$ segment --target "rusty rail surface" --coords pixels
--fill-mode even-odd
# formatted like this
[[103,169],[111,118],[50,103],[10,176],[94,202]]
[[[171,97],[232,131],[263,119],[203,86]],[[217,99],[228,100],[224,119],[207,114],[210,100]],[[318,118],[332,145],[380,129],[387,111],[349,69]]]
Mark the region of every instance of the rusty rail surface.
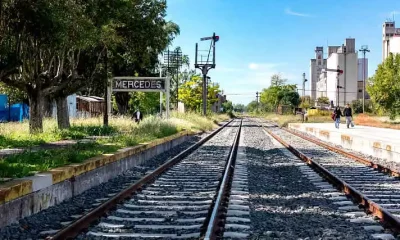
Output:
[[119,193],[107,201],[103,203],[94,209],[90,212],[66,227],[61,230],[53,236],[48,236],[45,240],[62,240],[73,239],[81,233],[86,230],[95,222],[109,211],[115,208],[116,205],[128,198],[134,193],[139,190],[140,190],[143,185],[147,184],[152,181],[158,176],[187,156],[203,144],[213,137],[224,128],[230,124],[234,119],[228,122],[207,136],[191,146],[173,158],[139,180],[129,187]]
[[299,137],[316,144],[327,149],[340,154],[357,161],[377,170],[388,174],[394,177],[400,177],[400,172],[396,170],[391,169],[382,165],[375,163],[372,161],[349,152],[334,146],[329,145],[321,141],[317,140],[296,132],[287,128],[281,128],[288,132]]
[[319,172],[332,183],[345,193],[352,196],[356,201],[360,204],[373,215],[379,218],[384,223],[389,225],[395,233],[400,233],[400,220],[378,204],[371,200],[360,192],[351,186],[334,174],[330,172],[325,168],[286,142],[278,136],[267,129],[263,127],[265,131],[279,142],[295,155],[317,171]]
[[242,124],[242,120],[241,118],[238,130],[236,133],[235,137],[226,166],[225,167],[224,174],[217,194],[217,198],[214,204],[210,218],[208,222],[208,226],[203,240],[223,239],[221,235],[223,232],[224,222],[226,215],[227,209],[225,205],[229,200],[228,196],[230,192],[229,188],[232,182],[233,173],[234,169],[237,152],[239,145]]

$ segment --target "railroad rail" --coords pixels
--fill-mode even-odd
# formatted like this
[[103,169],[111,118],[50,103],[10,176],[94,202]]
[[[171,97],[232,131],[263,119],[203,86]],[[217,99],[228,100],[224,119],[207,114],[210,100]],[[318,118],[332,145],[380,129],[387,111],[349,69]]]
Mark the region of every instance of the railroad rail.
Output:
[[[267,126],[263,123],[258,122],[264,129],[266,133],[270,135],[284,146],[290,151],[318,172],[330,182],[347,195],[349,195],[362,206],[363,206],[368,213],[379,218],[382,224],[396,233],[400,233],[400,179],[383,173],[388,173],[397,177],[397,172],[376,164],[368,160],[363,158],[326,144],[313,139],[302,136],[286,129],[282,129],[274,124],[266,123]],[[312,153],[318,145],[338,155],[331,157],[325,155],[320,157],[316,154]],[[304,146],[301,152],[295,145],[301,144],[315,144],[313,148],[311,145],[308,151]]]
[[[46,240],[85,239],[93,239],[100,237],[166,238],[186,239],[191,238],[200,239],[217,239],[222,236],[226,209],[226,203],[235,162],[236,154],[239,142],[242,120],[238,119],[229,122],[164,164],[135,183],[52,236],[48,236]],[[217,138],[227,146],[217,146],[217,149],[212,149],[214,144],[208,144]]]

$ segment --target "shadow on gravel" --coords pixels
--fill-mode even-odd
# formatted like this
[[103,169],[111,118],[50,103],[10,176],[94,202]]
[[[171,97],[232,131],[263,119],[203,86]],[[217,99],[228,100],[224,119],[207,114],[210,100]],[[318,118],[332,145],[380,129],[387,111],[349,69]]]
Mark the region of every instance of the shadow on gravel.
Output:
[[373,239],[363,230],[361,225],[350,222],[345,218],[336,213],[337,207],[320,192],[302,173],[292,160],[285,156],[279,148],[273,148],[269,150],[263,150],[250,147],[246,147],[248,162],[250,202],[251,208],[252,235],[250,239]]

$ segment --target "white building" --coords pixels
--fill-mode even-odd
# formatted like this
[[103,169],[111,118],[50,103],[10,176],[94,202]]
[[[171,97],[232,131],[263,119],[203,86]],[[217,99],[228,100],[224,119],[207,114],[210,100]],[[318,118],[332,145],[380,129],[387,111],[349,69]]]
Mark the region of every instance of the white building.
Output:
[[383,27],[382,50],[382,61],[384,61],[390,53],[400,53],[400,38],[399,40],[400,32],[400,28],[396,28],[395,26],[395,22],[390,21],[386,21],[388,22],[383,23]]
[[[76,118],[77,116],[77,112],[76,105],[77,107],[77,102],[76,98],[77,98],[76,94],[73,94],[69,96],[68,95],[67,100],[69,116],[72,118]],[[57,116],[57,106],[55,102],[53,102],[52,107],[52,117],[56,118]]]
[[[358,87],[358,54],[355,50],[355,38],[347,38],[342,46],[338,48],[336,52],[331,52],[327,59],[327,69],[337,69],[338,67],[345,72],[339,76],[339,106],[343,106],[347,103],[351,103],[353,101],[357,99]],[[326,89],[327,95],[330,100],[335,106],[337,103],[337,72],[327,72],[326,83],[327,84]]]
[[318,98],[317,95],[317,85],[318,79],[321,73],[322,69],[326,68],[326,65],[327,61],[323,56],[323,47],[316,47],[315,52],[315,59],[311,59],[310,62],[310,67],[309,80],[308,78],[309,84],[310,94],[311,100],[315,100]]
[[321,72],[321,73],[318,80],[317,85],[317,90],[316,99],[320,98],[321,97],[327,97],[327,73],[325,72]]

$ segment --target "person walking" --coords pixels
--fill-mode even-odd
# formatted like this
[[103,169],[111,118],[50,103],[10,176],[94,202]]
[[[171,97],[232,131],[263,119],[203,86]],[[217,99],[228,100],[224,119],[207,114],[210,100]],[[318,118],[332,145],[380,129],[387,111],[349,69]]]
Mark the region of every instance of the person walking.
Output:
[[344,118],[345,116],[347,128],[351,125],[351,127],[354,127],[354,125],[352,121],[352,110],[349,104],[347,103],[343,112]]
[[340,123],[340,117],[343,116],[339,106],[337,106],[334,111],[334,113],[335,127],[339,129]]

